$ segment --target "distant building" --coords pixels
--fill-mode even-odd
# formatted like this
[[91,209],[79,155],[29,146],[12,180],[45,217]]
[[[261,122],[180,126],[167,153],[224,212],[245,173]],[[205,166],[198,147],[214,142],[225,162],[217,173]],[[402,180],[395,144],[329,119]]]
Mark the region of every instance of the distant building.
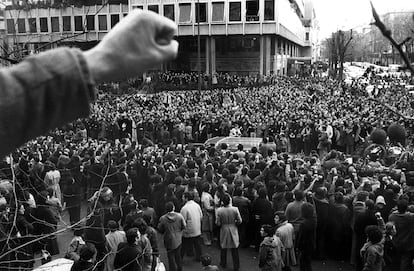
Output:
[[180,44],[178,59],[159,68],[163,69],[185,71],[196,71],[198,67],[198,28],[200,33],[201,71],[211,74],[215,72],[224,72],[244,74],[258,74],[265,75],[274,73],[283,74],[297,70],[302,64],[310,62],[318,57],[318,43],[316,15],[311,0],[196,0],[145,0],[111,1],[107,4],[95,5],[96,1],[70,1],[56,0],[50,2],[49,6],[41,5],[32,5],[29,10],[15,5],[5,14],[8,41],[10,46],[21,48],[28,53],[35,52],[62,45],[75,46],[85,49],[92,47],[103,38],[105,34],[131,10],[137,8],[152,10],[173,20],[178,24],[178,40]]
[[[387,66],[391,64],[404,64],[398,52],[384,36],[380,32],[377,27],[373,25],[367,34],[369,38],[370,51],[369,53],[370,57],[369,62],[377,64]],[[414,23],[412,19],[413,10],[406,10],[402,11],[396,11],[388,12],[380,16],[382,21],[391,32],[394,39],[399,43],[403,41],[408,37],[412,36],[412,30],[414,27]],[[412,39],[406,42],[403,49],[409,58],[410,62],[414,62],[414,42]]]
[[2,9],[7,6],[11,5],[13,2],[12,0],[0,0],[0,4],[1,8]]
[[0,33],[2,36],[5,32],[5,26],[4,15],[4,11],[6,7],[12,4],[12,1],[10,0],[0,0]]

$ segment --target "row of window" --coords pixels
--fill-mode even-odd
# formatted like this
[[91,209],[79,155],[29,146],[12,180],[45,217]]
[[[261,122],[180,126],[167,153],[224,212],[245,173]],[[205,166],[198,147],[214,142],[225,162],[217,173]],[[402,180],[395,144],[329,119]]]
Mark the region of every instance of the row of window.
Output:
[[[32,33],[42,32],[46,33],[50,32],[73,31],[93,31],[95,30],[104,31],[108,30],[108,20],[107,16],[110,16],[110,23],[112,28],[120,19],[120,14],[105,15],[97,15],[97,26],[95,20],[95,15],[77,16],[73,16],[73,23],[72,16],[50,17],[50,24],[49,17],[40,17],[38,21],[36,18],[29,18],[26,26],[26,18],[20,18],[15,21],[14,19],[7,19],[7,33],[16,33],[16,25],[17,27],[17,33],[24,33],[28,32]],[[193,17],[195,22],[201,22],[203,23],[208,21],[208,8],[207,3],[195,3],[194,7],[194,17],[192,14],[192,3],[179,3],[179,14],[178,23],[191,23]],[[211,22],[225,22],[225,2],[211,2]],[[246,1],[246,21],[259,21],[259,4],[258,0]],[[242,19],[241,2],[229,2],[228,7],[228,20],[231,22],[240,22]],[[274,20],[274,0],[265,0],[264,20]],[[175,5],[166,3],[163,7],[163,15],[171,20],[176,21],[175,14]],[[148,9],[159,14],[159,5],[148,5]],[[134,8],[144,8],[141,6],[134,6]],[[28,31],[25,29],[28,25]]]
[[[246,21],[259,21],[259,0],[246,0]],[[225,2],[212,2],[211,6],[212,11],[211,22],[225,22]],[[194,20],[196,23],[201,22],[208,22],[208,3],[195,3],[194,7]],[[179,3],[179,14],[178,23],[192,23],[192,3]],[[229,2],[228,9],[229,16],[228,20],[232,22],[242,21],[242,2]],[[264,20],[274,20],[275,18],[274,6],[275,4],[274,0],[264,0]],[[163,15],[171,20],[175,21],[175,6],[172,4],[165,4],[163,7]],[[152,5],[148,5],[148,9],[157,13],[159,13],[159,4],[154,4]],[[143,8],[143,6],[135,6],[132,8]]]
[[[17,33],[25,33],[27,32],[32,33],[43,32],[41,33],[68,31],[84,31],[86,30],[91,31],[98,30],[103,31],[108,30],[108,20],[107,15],[97,15],[98,21],[96,27],[95,20],[95,15],[88,15],[84,16],[74,16],[72,24],[72,16],[50,17],[50,25],[48,21],[49,17],[40,17],[38,21],[36,18],[28,18],[28,32],[26,29],[26,19],[20,18],[15,21],[14,19],[7,19],[7,33],[16,33],[16,25],[17,27]],[[120,19],[120,14],[110,14],[110,22],[111,28],[118,23]],[[124,18],[127,14],[123,14]]]

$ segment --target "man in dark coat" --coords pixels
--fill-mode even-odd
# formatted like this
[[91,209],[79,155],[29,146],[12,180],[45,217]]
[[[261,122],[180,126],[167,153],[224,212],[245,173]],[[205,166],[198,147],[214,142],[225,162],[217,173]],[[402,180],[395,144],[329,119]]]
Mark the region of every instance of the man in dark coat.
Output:
[[316,257],[320,259],[325,259],[327,251],[326,249],[327,241],[326,236],[327,236],[329,213],[329,203],[326,197],[326,192],[327,192],[325,187],[320,187],[316,189],[314,201],[316,212],[317,217],[316,238],[317,242],[316,247]]
[[330,255],[336,260],[345,260],[349,259],[351,247],[352,234],[351,223],[351,217],[352,217],[350,209],[344,204],[344,195],[340,192],[336,192],[334,196],[335,202],[330,206],[329,221],[329,232],[331,237],[328,237],[330,241],[328,251],[330,251]]
[[[375,215],[374,206],[374,202],[369,199],[365,201],[366,209],[366,211],[361,214],[357,215],[355,218],[354,230],[356,235],[356,247],[357,251],[360,251],[364,244],[366,240],[365,228],[370,225],[377,225],[377,219]],[[356,260],[356,269],[357,271],[361,271],[363,268],[363,264],[364,264],[361,257],[357,257]]]
[[233,200],[233,206],[237,207],[239,210],[242,219],[242,223],[238,225],[238,231],[240,236],[241,246],[242,248],[249,247],[247,235],[248,236],[247,230],[247,226],[250,218],[250,204],[251,204],[250,200],[242,195],[243,191],[243,190],[239,185],[235,190]]
[[101,185],[103,180],[103,176],[101,175],[104,165],[101,163],[99,158],[95,157],[94,157],[92,158],[91,159],[91,165],[86,169],[88,181],[88,189],[87,196],[88,198],[92,197],[95,192],[99,189]]
[[[41,235],[43,234],[48,235],[54,233],[57,229],[58,221],[52,211],[50,206],[47,203],[48,195],[48,191],[41,191],[37,199],[37,207],[33,214],[35,219],[34,227],[35,233]],[[48,237],[40,241],[41,249],[46,249],[52,256],[59,254],[59,248],[55,234]]]
[[311,260],[311,256],[315,249],[316,245],[316,234],[315,236],[316,228],[316,220],[314,216],[315,211],[313,205],[309,203],[304,203],[301,207],[301,215],[302,219],[299,225],[299,227],[296,240],[295,245],[299,252],[299,266],[301,271],[312,271]]
[[89,271],[93,270],[95,264],[94,263],[93,259],[96,254],[96,249],[94,245],[90,243],[86,243],[80,250],[80,259],[73,264],[70,271]]
[[401,257],[400,264],[400,271],[412,270],[412,264],[414,257],[414,213],[407,212],[408,206],[408,201],[404,199],[398,201],[397,205],[398,211],[393,213],[389,217],[389,221],[394,223],[396,228],[397,232],[393,239],[393,243]]
[[126,232],[126,236],[127,242],[120,243],[118,246],[117,252],[115,256],[114,265],[115,268],[124,271],[142,271],[141,265],[143,258],[144,253],[143,249],[139,244],[140,235],[137,228],[131,228]]
[[267,198],[267,191],[265,188],[261,188],[258,193],[259,197],[252,204],[252,208],[251,210],[255,225],[254,227],[255,235],[255,240],[254,244],[258,252],[262,239],[260,236],[260,229],[261,225],[268,224],[272,224],[273,220],[273,213],[272,204]]

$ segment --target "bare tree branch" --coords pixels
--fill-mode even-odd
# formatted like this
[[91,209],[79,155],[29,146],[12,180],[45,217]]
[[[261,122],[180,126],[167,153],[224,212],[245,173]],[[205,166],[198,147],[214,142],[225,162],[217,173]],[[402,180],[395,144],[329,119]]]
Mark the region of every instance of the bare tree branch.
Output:
[[4,57],[0,55],[0,59],[10,62],[12,64],[17,64],[20,62],[18,61],[17,60],[6,57]]
[[62,38],[52,42],[50,42],[44,45],[37,48],[37,50],[40,50],[44,48],[53,44],[58,43],[65,40],[77,37],[78,36],[82,35],[88,32],[84,29],[81,33],[79,33],[66,37]]
[[399,46],[403,46],[404,44],[409,42],[412,38],[410,37],[408,37],[402,41],[399,45]]
[[398,51],[405,64],[408,68],[410,71],[413,76],[414,74],[414,69],[411,65],[409,60],[402,47],[403,43],[402,44],[398,44],[392,36],[391,30],[387,28],[383,22],[381,20],[371,0],[370,2],[374,19],[375,20],[373,24],[381,31],[382,35],[388,39],[391,43]]
[[[69,39],[75,38],[82,35],[86,33],[88,33],[86,23],[87,25],[86,17],[85,15],[85,19],[83,23],[83,31],[66,37],[64,37],[54,41],[46,43],[46,44],[37,48],[37,52],[38,51],[53,44],[56,44]],[[12,64],[16,64],[20,62],[19,60],[8,58],[8,57],[0,56],[0,59],[2,59],[11,63]],[[109,4],[109,0],[106,0],[93,15],[94,16],[98,15],[103,8]],[[26,52],[28,51],[25,49],[18,49],[20,50],[16,50],[7,53],[7,56],[9,56],[15,53],[19,53]],[[88,14],[90,9],[90,6],[88,6],[88,10],[87,10],[86,14]],[[15,28],[17,28],[17,21],[16,19]],[[98,1],[99,0],[96,0],[96,6]],[[11,15],[11,11],[9,10],[9,11]],[[19,9],[19,13],[20,15],[20,11]],[[13,43],[17,43],[16,41]]]
[[350,36],[347,42],[344,47],[344,53],[345,53],[349,45],[353,38],[353,32],[351,28],[350,32]]

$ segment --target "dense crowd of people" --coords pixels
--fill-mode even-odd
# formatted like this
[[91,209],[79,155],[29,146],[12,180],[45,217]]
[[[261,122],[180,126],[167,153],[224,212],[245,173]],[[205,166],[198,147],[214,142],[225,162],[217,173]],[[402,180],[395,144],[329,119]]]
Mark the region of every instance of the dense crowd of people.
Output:
[[[410,103],[410,94],[403,85],[389,82],[389,86],[368,94],[358,81],[346,87],[324,78],[296,78],[278,77],[269,85],[184,92],[164,92],[153,95],[122,95],[100,94],[90,118],[80,120],[29,142],[0,163],[0,241],[0,270],[30,270],[39,251],[44,262],[59,254],[59,227],[73,230],[74,236],[64,255],[75,262],[71,270],[155,270],[162,252],[157,241],[157,233],[162,234],[168,260],[168,271],[183,270],[183,257],[193,257],[202,264],[204,270],[217,270],[210,256],[203,253],[203,246],[217,245],[221,250],[219,264],[222,268],[227,266],[227,250],[231,251],[234,270],[240,270],[239,249],[254,247],[258,253],[260,270],[288,270],[299,263],[300,270],[312,270],[312,259],[351,260],[357,270],[411,270],[414,257],[414,185],[411,181],[414,164],[411,142],[413,109]],[[195,144],[216,136],[231,135],[264,138],[259,148],[245,149],[242,144],[234,151],[223,145],[218,148]],[[387,131],[396,123],[407,132],[403,140],[378,143],[369,136],[376,131]],[[390,161],[387,153],[377,154],[376,149],[389,149],[397,144],[404,154]],[[82,201],[87,201],[87,216],[81,216]],[[70,223],[65,225],[61,215],[67,211]]]
[[200,73],[200,77],[198,73],[194,72],[190,73],[186,72],[176,72],[169,71],[165,72],[158,72],[148,73],[146,77],[145,77],[141,86],[150,88],[154,92],[184,90],[193,90],[198,89],[199,79],[200,78],[200,88],[203,90],[214,88],[231,88],[244,86],[249,87],[272,84],[276,78],[275,76],[270,76],[248,75],[243,76],[229,73],[220,73],[216,72],[212,74]]

